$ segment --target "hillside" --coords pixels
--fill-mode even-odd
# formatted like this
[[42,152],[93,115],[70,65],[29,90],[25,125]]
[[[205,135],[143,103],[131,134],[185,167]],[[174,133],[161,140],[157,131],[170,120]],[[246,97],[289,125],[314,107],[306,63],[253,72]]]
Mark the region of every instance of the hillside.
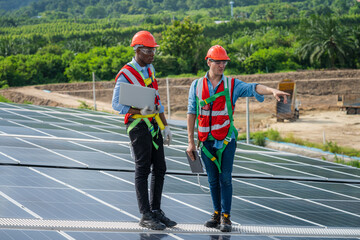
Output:
[[[332,69],[339,68],[360,69],[359,57],[360,16],[355,10],[360,10],[360,4],[353,0],[341,5],[336,1],[327,1],[316,5],[313,0],[285,1],[268,0],[242,1],[233,9],[234,15],[229,17],[230,9],[228,1],[185,1],[185,6],[179,7],[180,1],[150,1],[139,6],[139,1],[119,0],[73,0],[39,0],[11,15],[0,18],[0,88],[51,83],[64,83],[90,80],[92,71],[99,79],[110,80],[123,65],[130,61],[133,55],[133,49],[129,47],[132,36],[137,32],[144,29],[151,32],[160,46],[155,56],[157,77],[173,76],[190,74],[194,75],[207,70],[204,56],[211,45],[220,44],[225,48],[231,60],[227,66],[227,72],[235,74],[245,74],[282,72],[295,71],[299,69]],[[101,12],[106,18],[92,15]],[[22,17],[21,10],[29,16]],[[116,6],[124,7],[116,11]],[[175,4],[177,8],[168,7]],[[129,7],[126,12],[124,5]]]
[[10,0],[12,1],[6,0],[0,0],[0,10],[10,11],[22,8],[23,7],[27,6],[31,3],[36,1],[38,0]]
[[[32,17],[37,16],[49,17],[68,18],[76,16],[81,17],[98,18],[115,17],[120,14],[154,14],[161,13],[165,11],[170,12],[194,10],[209,10],[210,17],[216,16],[221,17],[227,16],[230,9],[229,2],[224,0],[212,1],[207,0],[187,1],[174,0],[170,1],[159,0],[153,1],[108,0],[45,0],[15,0],[13,1],[0,1],[0,10],[14,11],[14,14],[21,14]],[[271,19],[282,19],[301,16],[304,12],[323,14],[337,12],[347,13],[351,7],[355,6],[355,1],[347,1],[346,3],[340,4],[336,1],[315,2],[310,0],[243,0],[241,1],[235,1],[233,5],[235,9],[235,17],[240,18],[262,19],[266,18]]]

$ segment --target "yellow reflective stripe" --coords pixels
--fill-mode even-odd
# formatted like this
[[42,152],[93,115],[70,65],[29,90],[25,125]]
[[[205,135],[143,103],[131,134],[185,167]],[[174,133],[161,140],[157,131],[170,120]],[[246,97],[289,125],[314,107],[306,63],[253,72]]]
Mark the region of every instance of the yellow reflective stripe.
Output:
[[139,114],[135,114],[131,116],[134,119],[145,119],[154,117],[160,129],[163,130],[165,129],[165,127],[159,115],[160,114],[155,114],[143,115]]
[[212,160],[210,161],[215,161],[216,159],[216,157],[214,157],[210,159]]
[[131,117],[135,119],[140,118],[148,118],[155,117],[156,114],[143,115],[139,114],[135,114],[131,116]]
[[206,100],[207,99],[204,100],[205,104],[208,104]]
[[228,141],[224,140],[224,144],[227,145],[228,143]]
[[152,83],[152,79],[150,78],[146,78],[148,79],[144,79],[144,82],[146,86],[150,85]]

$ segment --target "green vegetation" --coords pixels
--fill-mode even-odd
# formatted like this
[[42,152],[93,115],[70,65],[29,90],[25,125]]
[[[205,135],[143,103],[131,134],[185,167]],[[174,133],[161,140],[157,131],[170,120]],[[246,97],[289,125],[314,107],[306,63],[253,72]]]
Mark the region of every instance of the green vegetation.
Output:
[[79,107],[77,108],[81,109],[94,110],[94,107],[89,106],[86,102],[78,100],[80,103]]
[[9,103],[13,103],[11,101],[4,97],[5,96],[0,95],[0,102]]
[[252,136],[253,139],[253,143],[260,146],[265,146],[265,135],[260,132],[255,132]]
[[310,20],[302,24],[301,29],[300,42],[301,46],[299,49],[299,53],[303,60],[309,59],[311,64],[326,62],[326,64],[332,68],[335,68],[335,62],[338,61],[340,66],[344,66],[350,58],[348,58],[355,49],[357,45],[353,43],[357,40],[350,29],[341,25],[338,19],[332,18],[317,18],[313,16]]
[[[360,157],[360,151],[349,147],[338,146],[336,142],[328,141],[324,144],[314,143],[297,138],[294,137],[293,134],[290,134],[285,137],[281,137],[279,132],[273,129],[268,129],[270,130],[255,132],[250,134],[250,138],[253,143],[260,146],[265,146],[265,138],[274,141],[292,143],[312,148],[315,148],[330,152],[335,154],[339,154],[348,156],[353,157]],[[246,133],[239,135],[238,140],[246,140]]]
[[[198,0],[194,1],[166,0],[147,1],[143,0],[30,0],[24,1],[14,0],[10,5],[0,0],[0,88],[39,84],[84,81],[91,81],[91,72],[95,72],[96,76],[102,80],[112,80],[123,64],[131,60],[134,51],[129,47],[132,36],[138,31],[144,29],[152,32],[160,46],[156,54],[154,63],[157,77],[176,76],[200,76],[208,70],[204,57],[210,45],[220,44],[226,49],[231,59],[224,74],[233,75],[259,73],[295,71],[301,69],[346,68],[360,68],[360,3],[355,0],[344,1],[340,0],[246,0],[234,3],[234,17],[230,18],[230,7],[228,1],[218,0]],[[213,21],[223,21],[219,25]]]
[[338,163],[346,165],[351,165],[349,166],[360,168],[360,161],[354,160],[350,161],[346,161],[343,159],[341,159],[336,156],[335,157],[335,162]]
[[[187,0],[183,1],[175,0],[156,0],[152,1],[138,0],[43,0],[13,0],[10,2],[5,0],[1,0],[0,3],[1,14],[7,16],[35,17],[40,16],[44,18],[114,18],[126,14],[144,14],[148,15],[149,22],[156,23],[154,16],[168,12],[175,16],[182,15],[185,11],[189,15],[193,15],[195,19],[205,14],[208,18],[222,20],[230,15],[230,6],[228,1],[220,0],[199,0],[193,1]],[[288,19],[302,17],[307,17],[311,15],[336,14],[341,15],[359,13],[359,8],[355,3],[357,1],[331,0],[320,1],[318,0],[243,0],[235,2],[234,7],[234,17],[241,19],[249,19],[253,21],[260,20],[265,20]]]
[[201,25],[193,23],[189,18],[185,18],[183,22],[178,21],[174,21],[172,25],[168,27],[166,31],[163,32],[162,37],[162,41],[161,50],[163,54],[169,55],[169,57],[174,56],[176,57],[176,64],[170,64],[175,68],[170,71],[176,73],[178,68],[179,73],[185,72],[186,73],[188,72],[197,73],[199,69],[204,69],[204,61],[202,61],[207,52],[209,44],[202,33],[204,28]]

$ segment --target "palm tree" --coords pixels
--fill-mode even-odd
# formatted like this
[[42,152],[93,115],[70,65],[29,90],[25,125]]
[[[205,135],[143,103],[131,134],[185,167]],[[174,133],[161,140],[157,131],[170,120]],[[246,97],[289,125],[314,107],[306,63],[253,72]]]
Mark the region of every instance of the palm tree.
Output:
[[298,50],[298,53],[303,60],[309,59],[311,64],[315,62],[323,63],[324,59],[326,62],[328,67],[334,68],[336,63],[338,62],[343,66],[347,60],[347,56],[351,54],[355,48],[354,36],[350,29],[343,25],[337,20],[328,16],[317,17],[313,16],[303,24],[300,29],[300,40],[301,46]]

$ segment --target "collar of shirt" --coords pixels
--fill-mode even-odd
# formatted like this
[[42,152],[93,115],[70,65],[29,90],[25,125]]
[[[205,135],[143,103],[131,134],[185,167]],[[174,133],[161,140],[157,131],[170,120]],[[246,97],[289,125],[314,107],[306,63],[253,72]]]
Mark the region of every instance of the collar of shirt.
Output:
[[143,67],[140,66],[135,59],[135,57],[133,57],[131,62],[137,69],[138,70],[144,73],[144,72],[147,73],[147,71],[146,71],[149,66],[149,64],[148,64]]
[[224,81],[225,77],[224,73],[223,75],[222,73],[222,77],[221,79],[215,88],[214,90],[213,86],[208,77],[208,71],[205,76],[208,82],[209,92],[210,96],[214,95],[221,82]]

